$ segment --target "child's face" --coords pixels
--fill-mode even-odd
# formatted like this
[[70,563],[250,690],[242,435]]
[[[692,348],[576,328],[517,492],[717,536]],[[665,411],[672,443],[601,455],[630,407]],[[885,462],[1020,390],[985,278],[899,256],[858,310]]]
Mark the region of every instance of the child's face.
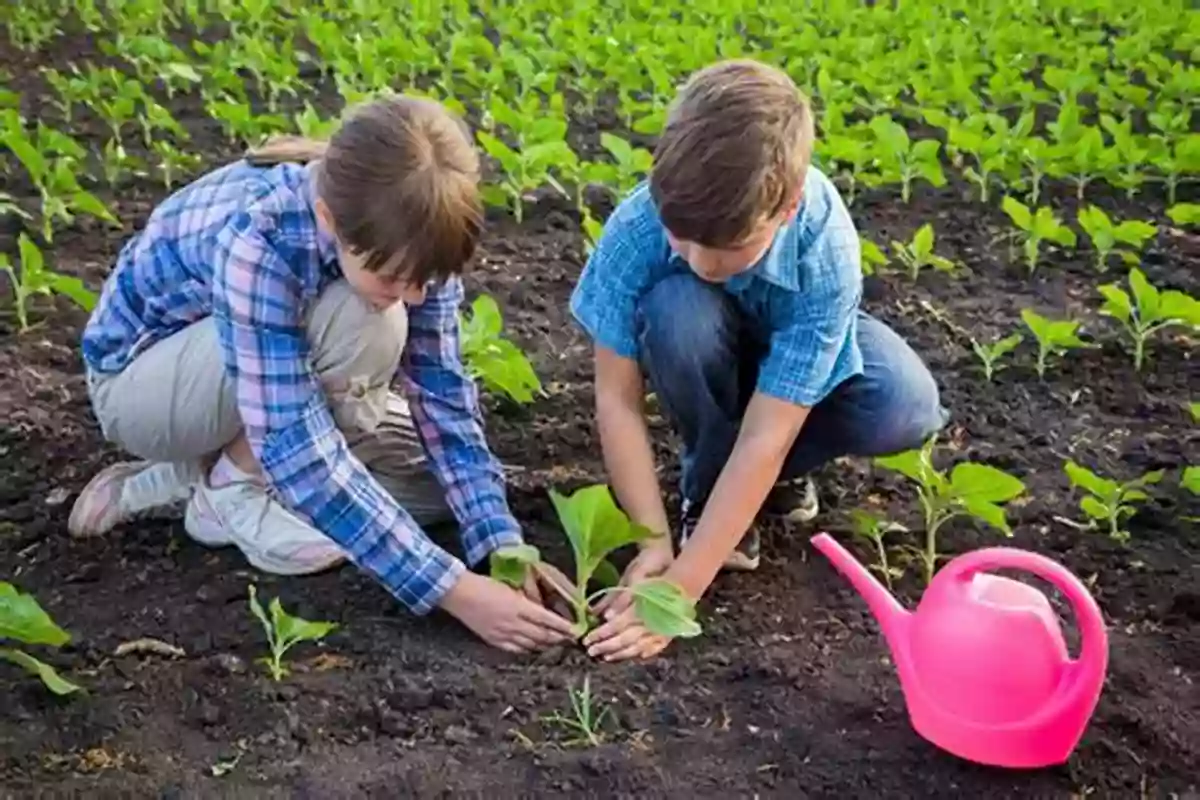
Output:
[[419,305],[424,302],[428,286],[414,285],[398,276],[398,263],[387,263],[376,272],[368,271],[365,266],[368,259],[368,253],[354,253],[338,239],[328,207],[319,198],[316,203],[317,218],[321,227],[337,241],[338,261],[347,280],[356,293],[377,311],[383,311],[401,301],[408,305]]
[[799,207],[799,196],[776,216],[766,219],[747,235],[733,245],[720,248],[709,247],[690,241],[677,238],[668,231],[668,240],[673,250],[681,256],[701,279],[714,283],[721,283],[751,268],[761,259],[771,246],[781,226],[795,218]]

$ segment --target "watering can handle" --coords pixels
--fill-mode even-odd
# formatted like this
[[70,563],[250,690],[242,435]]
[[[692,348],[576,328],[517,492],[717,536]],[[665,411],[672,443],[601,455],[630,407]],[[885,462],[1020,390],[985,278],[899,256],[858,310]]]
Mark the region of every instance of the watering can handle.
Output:
[[1019,569],[1033,574],[1055,585],[1069,600],[1077,620],[1081,636],[1081,647],[1078,662],[1107,664],[1107,635],[1101,611],[1095,600],[1080,580],[1062,565],[1040,554],[1014,548],[993,547],[966,553],[952,560],[941,572],[942,580],[955,580],[968,581],[977,573],[999,568]]

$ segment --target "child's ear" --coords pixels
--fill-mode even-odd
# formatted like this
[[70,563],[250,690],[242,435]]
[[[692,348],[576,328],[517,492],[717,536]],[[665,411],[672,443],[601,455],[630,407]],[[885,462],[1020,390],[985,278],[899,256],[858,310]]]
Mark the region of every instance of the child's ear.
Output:
[[318,197],[315,201],[314,206],[315,214],[319,225],[326,234],[336,237],[336,230],[333,222],[333,218],[328,206],[323,199]]
[[786,208],[786,220],[789,223],[795,220],[800,209],[803,197],[803,187],[797,189],[795,194]]

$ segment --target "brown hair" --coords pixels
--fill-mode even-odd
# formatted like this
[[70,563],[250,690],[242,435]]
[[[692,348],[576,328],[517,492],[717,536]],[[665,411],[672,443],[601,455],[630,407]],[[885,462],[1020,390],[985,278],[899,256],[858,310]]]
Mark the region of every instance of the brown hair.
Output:
[[387,265],[396,265],[388,271],[417,285],[443,280],[461,273],[474,252],[483,224],[483,211],[479,194],[479,159],[464,123],[439,103],[422,98],[390,94],[354,108],[328,143],[299,137],[276,137],[246,155],[248,162],[259,165],[316,161],[316,192],[329,208],[339,240],[354,253],[367,253],[366,269],[377,273]]
[[785,73],[757,61],[737,59],[717,63],[692,74],[674,101],[654,154],[649,187],[665,227],[678,238],[709,247],[728,247],[739,243],[763,221],[781,212],[800,190],[810,163],[814,137],[814,123],[808,100]]

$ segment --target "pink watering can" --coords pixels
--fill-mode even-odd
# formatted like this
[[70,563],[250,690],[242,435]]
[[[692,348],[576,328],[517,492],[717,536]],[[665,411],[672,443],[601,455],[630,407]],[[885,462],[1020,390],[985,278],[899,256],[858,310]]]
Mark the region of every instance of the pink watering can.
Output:
[[[914,612],[907,611],[850,553],[823,532],[811,540],[864,598],[883,632],[896,665],[912,725],[919,735],[950,753],[978,763],[1011,768],[1035,768],[1064,763],[1080,739],[1097,704],[1106,673],[1108,654],[1107,634],[1098,605],[1078,579],[1058,563],[1029,551],[999,547],[982,549],[959,556],[935,574]],[[1057,617],[1045,595],[1029,584],[983,572],[997,567],[1026,570],[1054,584],[1068,598],[1077,617],[1082,639],[1080,658],[1071,660]]]

